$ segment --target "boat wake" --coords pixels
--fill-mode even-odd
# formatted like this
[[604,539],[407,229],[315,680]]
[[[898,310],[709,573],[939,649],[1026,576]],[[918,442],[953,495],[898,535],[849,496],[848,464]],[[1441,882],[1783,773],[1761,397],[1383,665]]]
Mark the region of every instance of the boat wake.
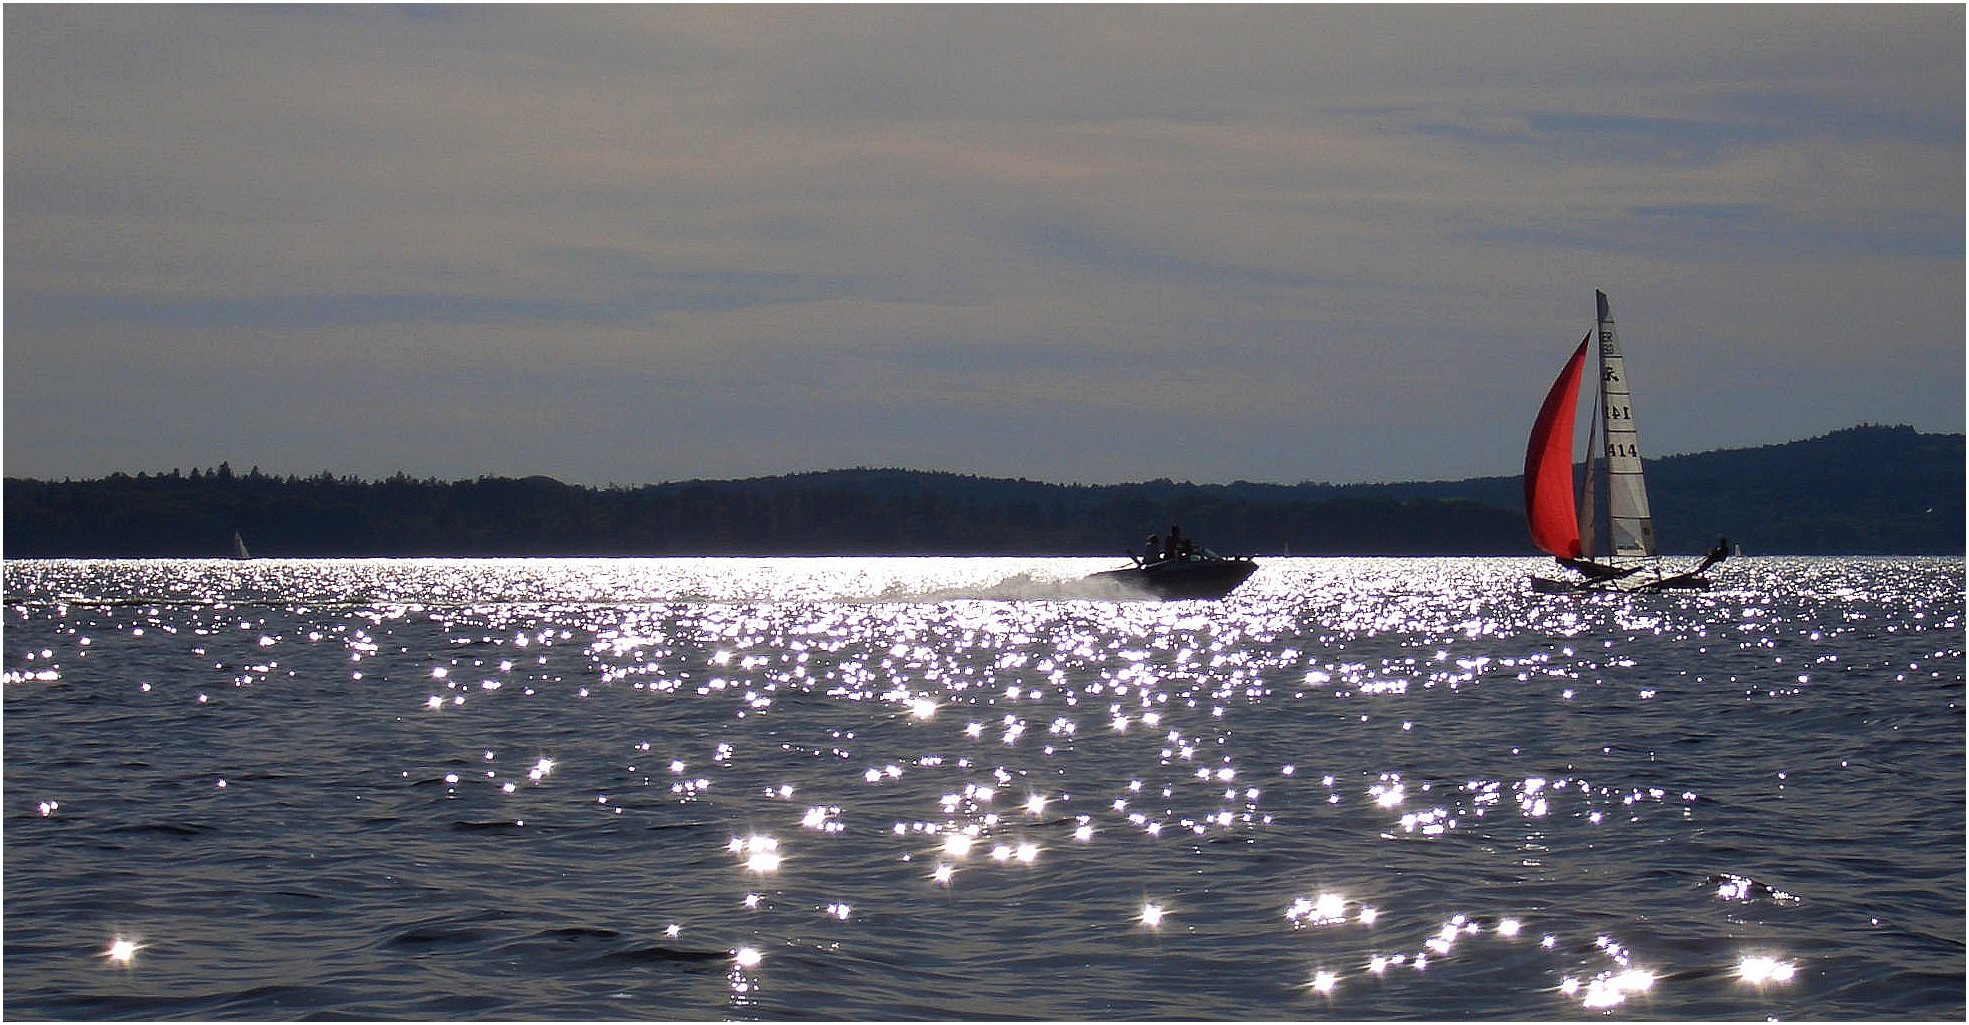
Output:
[[935,603],[951,601],[1154,601],[1155,596],[1137,588],[1109,579],[1079,577],[1071,578],[1052,577],[1021,572],[993,581],[932,588],[911,587],[898,584],[875,596],[858,599],[856,604],[907,603]]

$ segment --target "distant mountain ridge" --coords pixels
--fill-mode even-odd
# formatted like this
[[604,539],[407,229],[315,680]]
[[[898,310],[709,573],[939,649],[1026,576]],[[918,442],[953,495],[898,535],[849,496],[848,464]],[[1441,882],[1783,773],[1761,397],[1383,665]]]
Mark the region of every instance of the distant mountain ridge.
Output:
[[[262,556],[794,555],[929,554],[1115,555],[1174,522],[1218,551],[1302,555],[1533,555],[1522,519],[1522,485],[1518,476],[1385,484],[1189,484],[1163,480],[1117,485],[1073,485],[895,469],[847,469],[737,480],[695,480],[630,488],[585,489],[541,476],[445,482],[396,476],[376,483],[322,473],[307,478],[234,473],[223,464],[217,470],[54,482],[7,478],[3,495],[5,557],[190,557],[222,555],[234,529]],[[1862,425],[1805,441],[1650,459],[1649,494],[1664,553],[1699,553],[1725,534],[1754,554],[1964,554],[1964,435],[1919,433],[1905,426]]]

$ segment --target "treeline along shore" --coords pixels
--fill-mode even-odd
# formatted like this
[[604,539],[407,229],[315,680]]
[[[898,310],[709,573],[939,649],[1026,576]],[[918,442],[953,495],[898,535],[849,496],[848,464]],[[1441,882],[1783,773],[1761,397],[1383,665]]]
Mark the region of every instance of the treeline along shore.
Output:
[[[1529,555],[1518,476],[1399,484],[1185,484],[1164,480],[1122,485],[1067,485],[904,470],[841,470],[765,478],[589,488],[538,477],[444,481],[397,476],[374,482],[336,475],[281,476],[219,467],[60,481],[5,478],[3,555],[7,558],[212,557],[226,555],[237,531],[257,557],[313,557],[915,555],[1118,555],[1173,523],[1218,552],[1266,555]],[[1663,552],[1699,554],[1725,534],[1750,554],[1964,554],[1964,436],[1864,425],[1801,442],[1654,459],[1648,463],[1650,496]]]

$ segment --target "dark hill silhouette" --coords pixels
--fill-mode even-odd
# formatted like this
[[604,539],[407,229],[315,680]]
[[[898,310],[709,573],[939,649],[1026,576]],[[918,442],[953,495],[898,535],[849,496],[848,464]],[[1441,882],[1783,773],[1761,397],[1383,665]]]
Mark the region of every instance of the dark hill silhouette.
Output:
[[[894,469],[849,469],[740,480],[696,480],[628,488],[587,489],[540,476],[444,482],[402,475],[372,482],[322,473],[307,477],[236,474],[224,463],[218,469],[56,482],[8,478],[3,489],[5,557],[191,557],[224,555],[235,529],[258,556],[473,556],[915,554],[1113,555],[1174,523],[1219,551],[1293,555],[1533,555],[1522,521],[1519,477],[1440,482],[1337,485],[1316,483],[1195,485],[1162,480],[1120,485],[1068,485]],[[1756,554],[1962,554],[1964,550],[1964,437],[1864,425],[1801,442],[1650,459],[1649,491],[1664,552],[1697,555],[1725,533]]]

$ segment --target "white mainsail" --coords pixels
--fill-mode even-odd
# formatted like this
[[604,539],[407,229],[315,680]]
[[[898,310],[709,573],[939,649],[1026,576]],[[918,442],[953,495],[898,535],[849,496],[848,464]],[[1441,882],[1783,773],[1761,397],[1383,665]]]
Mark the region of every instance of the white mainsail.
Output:
[[1627,374],[1615,326],[1605,293],[1596,290],[1600,367],[1600,401],[1610,548],[1614,558],[1653,558],[1658,553],[1647,496]]

